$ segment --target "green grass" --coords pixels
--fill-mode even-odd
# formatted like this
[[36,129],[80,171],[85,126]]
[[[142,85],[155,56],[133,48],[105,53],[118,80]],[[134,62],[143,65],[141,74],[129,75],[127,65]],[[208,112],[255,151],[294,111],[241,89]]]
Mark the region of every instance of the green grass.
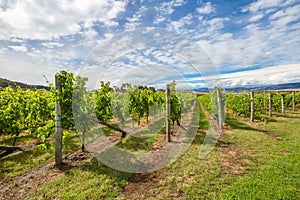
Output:
[[[241,144],[245,150],[251,151],[251,155],[254,155],[258,161],[259,165],[256,170],[252,172],[247,176],[236,178],[227,178],[227,186],[222,191],[221,199],[300,199],[300,156],[299,152],[300,140],[300,125],[299,112],[297,118],[291,118],[287,121],[283,122],[276,122],[276,121],[265,123],[261,122],[259,125],[278,136],[283,138],[283,141],[279,141],[272,139],[259,131],[251,130],[251,127],[242,126],[233,126],[233,137],[232,141],[237,144]],[[229,118],[229,123],[236,120],[236,119]]]
[[[197,133],[196,137],[194,141],[187,151],[181,158],[170,165],[166,167],[166,169],[162,170],[163,176],[159,185],[160,192],[156,194],[159,199],[173,199],[177,198],[190,199],[213,199],[218,198],[221,185],[219,178],[221,171],[219,160],[219,155],[215,148],[210,152],[206,158],[202,160],[199,158],[199,154],[200,146],[203,142],[208,126],[208,122],[203,112],[200,112],[200,120],[199,124],[200,128]],[[152,190],[155,191],[153,187],[150,191]]]
[[120,191],[127,183],[131,175],[130,173],[120,172],[116,170],[111,169],[105,166],[100,163],[93,157],[90,162],[82,165],[79,167],[65,172],[64,176],[38,189],[33,198],[27,198],[30,199],[52,199],[56,198],[63,199],[102,199],[104,198],[109,199],[113,199],[118,196]]
[[[203,112],[200,112],[200,120],[199,124],[200,128],[197,133],[195,139],[184,155],[182,155],[179,159],[157,172],[160,178],[157,184],[149,184],[146,190],[143,190],[139,197],[136,197],[136,199],[185,199],[214,199],[218,197],[221,189],[221,183],[219,180],[221,170],[218,153],[215,147],[206,158],[202,160],[199,159],[199,154],[200,146],[203,142],[208,126],[208,122]],[[192,120],[193,123],[197,122]]]
[[115,133],[115,130],[111,129],[107,127],[101,127],[99,128],[93,129],[87,132],[85,136],[85,144],[87,144],[93,141],[102,136],[107,136],[113,134],[111,133]]
[[[0,182],[2,181],[6,181],[14,177],[25,173],[31,169],[37,167],[41,166],[46,163],[53,159],[54,159],[54,142],[51,142],[50,148],[47,150],[42,150],[37,146],[32,149],[21,152],[15,155],[7,156],[1,159],[0,162]],[[72,151],[80,147],[80,140],[78,136],[77,135],[73,135],[67,140],[66,144],[63,149],[63,153],[67,153]]]
[[161,137],[165,137],[164,134],[165,133],[164,118],[159,118],[159,119],[153,122],[147,126],[143,128],[142,128],[134,133],[134,135],[126,137],[119,142],[118,142],[116,146],[117,146],[123,149],[123,150],[135,153],[140,153],[147,152],[151,150],[155,142]]
[[[32,141],[36,140],[36,135],[32,133],[24,133],[17,137],[15,146],[19,146],[17,145],[24,142]],[[11,146],[14,138],[13,136],[9,137],[3,137],[1,138],[0,136],[0,145],[7,146]]]
[[[159,179],[150,184],[143,190],[137,199],[300,199],[300,156],[299,152],[300,142],[300,112],[292,113],[288,111],[288,115],[283,115],[284,119],[269,120],[265,122],[257,122],[260,127],[269,131],[282,138],[282,140],[276,140],[255,128],[251,127],[231,116],[227,115],[226,123],[231,127],[232,134],[223,136],[222,140],[231,144],[241,156],[242,166],[247,170],[245,174],[238,176],[225,173],[221,163],[219,149],[221,145],[216,145],[204,160],[199,158],[199,151],[205,137],[208,126],[208,122],[201,110],[199,128],[195,139],[184,155],[171,164],[156,172]],[[132,174],[118,171],[108,168],[92,157],[91,161],[80,166],[67,171],[61,177],[46,184],[41,184],[38,190],[28,199],[107,199],[124,198],[121,191],[131,179]],[[1,179],[15,176],[48,160],[53,158],[53,149],[46,153],[40,151],[28,153],[14,159],[4,161],[8,166],[8,171],[2,171],[7,167],[0,163],[1,173]],[[150,150],[161,133],[147,138],[129,137],[122,140],[117,146],[133,152]],[[30,161],[30,155],[37,164],[25,163]],[[147,133],[146,129],[140,129],[140,134]]]

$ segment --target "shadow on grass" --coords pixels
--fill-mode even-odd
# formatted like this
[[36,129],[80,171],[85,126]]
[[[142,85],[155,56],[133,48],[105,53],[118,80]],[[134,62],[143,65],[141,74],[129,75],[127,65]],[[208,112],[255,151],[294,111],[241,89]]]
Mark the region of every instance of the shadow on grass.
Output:
[[232,128],[230,129],[239,129],[253,131],[261,131],[257,129],[250,126],[243,122],[242,122],[235,118],[229,115],[227,115],[225,122],[227,124]]
[[139,138],[131,136],[130,136],[125,139],[121,141],[116,145],[124,150],[133,151],[131,152],[141,151],[145,151],[147,152],[151,150],[153,146],[153,144],[157,141],[158,137],[143,138]]
[[193,143],[194,144],[199,144],[199,145],[203,144],[203,143],[206,133],[205,131],[198,131],[197,135],[196,135],[194,140]]
[[164,136],[165,132],[164,118],[161,118],[151,123],[147,126],[138,130],[132,135],[122,139],[122,140],[118,142],[116,146],[117,146],[125,150],[136,152],[137,151],[143,151],[147,152],[151,150],[152,149],[154,144],[158,141],[159,138]]
[[[36,140],[36,136],[33,134],[29,134],[25,135],[17,136],[16,142],[15,146],[16,146],[21,143],[29,141],[33,141]],[[10,137],[10,138],[5,139],[2,141],[0,141],[0,144],[3,145],[11,145],[14,139],[14,137]]]
[[[92,157],[90,162],[88,163],[82,164],[84,165],[79,166],[79,170],[88,171],[98,175],[106,175],[116,180],[120,180],[118,181],[125,180],[129,180],[132,175],[132,173],[120,171],[115,169],[113,169],[105,165],[100,162],[94,157]],[[72,171],[72,170],[70,171],[66,171],[65,174],[68,175],[73,172]]]
[[300,117],[296,115],[296,116],[294,115],[298,113],[283,113],[285,114],[279,113],[273,113],[272,115],[275,117],[280,117],[285,118],[296,119]]
[[202,108],[198,108],[200,109],[200,112],[199,125],[197,133],[194,139],[193,144],[195,144],[202,145],[204,141],[204,139],[207,133],[208,127],[209,129],[209,124],[208,119],[207,119],[205,114],[201,109]]
[[277,122],[279,121],[273,118],[268,118],[270,117],[266,118],[266,122]]

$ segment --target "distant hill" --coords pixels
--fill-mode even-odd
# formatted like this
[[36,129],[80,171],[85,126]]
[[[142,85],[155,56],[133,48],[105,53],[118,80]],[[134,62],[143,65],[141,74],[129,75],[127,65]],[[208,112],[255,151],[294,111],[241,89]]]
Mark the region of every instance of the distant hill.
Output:
[[[245,91],[255,91],[259,92],[266,91],[276,91],[295,90],[299,90],[300,92],[300,82],[296,82],[298,83],[292,83],[278,84],[268,85],[254,86],[250,86],[232,87],[225,87],[226,92],[230,92],[239,93]],[[196,88],[198,89],[194,89],[194,91],[201,92],[207,92],[210,90],[207,88]]]
[[244,87],[226,88],[225,88],[227,92],[234,92],[251,91],[261,92],[264,91],[283,91],[296,90],[300,90],[300,84],[299,82],[297,83],[291,83],[279,84],[267,85]]
[[276,85],[268,86],[265,87],[266,90],[287,90],[291,89],[292,90],[296,89],[300,89],[300,84],[299,82],[297,83],[292,83],[280,84]]
[[4,88],[9,87],[16,89],[17,87],[18,86],[24,89],[44,89],[49,90],[49,87],[41,85],[30,85],[19,82],[11,81],[6,79],[0,78],[0,88]]

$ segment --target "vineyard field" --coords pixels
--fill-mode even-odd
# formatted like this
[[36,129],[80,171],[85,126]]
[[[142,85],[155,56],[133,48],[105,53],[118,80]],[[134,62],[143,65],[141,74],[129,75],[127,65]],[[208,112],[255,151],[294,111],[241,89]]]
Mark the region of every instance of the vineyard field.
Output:
[[[300,199],[299,180],[300,159],[299,155],[300,137],[300,92],[295,92],[294,98],[292,92],[272,92],[272,116],[269,116],[269,92],[254,93],[253,103],[255,120],[251,122],[251,96],[248,92],[237,94],[227,93],[221,88],[216,88],[209,94],[199,96],[176,89],[175,81],[170,84],[170,112],[171,142],[166,141],[166,105],[166,92],[145,86],[112,87],[109,82],[100,82],[100,88],[94,91],[88,91],[85,87],[87,79],[75,76],[71,73],[63,71],[57,75],[60,81],[62,90],[58,91],[50,84],[50,90],[37,89],[5,88],[0,91],[0,146],[13,146],[21,149],[9,152],[0,150],[0,199]],[[121,171],[105,165],[97,160],[90,147],[94,144],[106,141],[109,147],[114,146],[133,155],[124,159],[135,159],[142,154],[159,155],[146,161],[150,168],[155,162],[150,161],[163,159],[165,155],[157,153],[171,147],[172,152],[178,155],[180,150],[171,146],[189,139],[189,130],[196,130],[195,137],[182,156],[156,171],[138,173]],[[61,105],[63,136],[63,162],[59,167],[55,163],[55,101]],[[221,127],[222,133],[209,153],[204,159],[199,157],[200,150],[211,128]],[[111,160],[119,158],[121,163],[124,158],[111,156]],[[179,133],[184,134],[181,142]],[[282,103],[285,109],[282,113]]]

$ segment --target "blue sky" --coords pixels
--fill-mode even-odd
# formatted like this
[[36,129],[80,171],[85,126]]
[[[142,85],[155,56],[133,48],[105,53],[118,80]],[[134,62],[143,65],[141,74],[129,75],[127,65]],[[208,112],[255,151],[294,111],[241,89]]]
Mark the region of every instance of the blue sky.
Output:
[[[24,0],[0,0],[0,77],[32,84],[45,84],[44,75],[51,80],[56,72],[62,69],[68,70],[78,74],[95,75],[90,80],[94,82],[101,78],[118,82],[132,80],[135,76],[137,84],[141,80],[152,82],[166,80],[181,76],[178,81],[189,82],[192,87],[203,87],[204,82],[219,83],[225,86],[233,86],[283,83],[300,81],[300,1],[294,0],[234,1],[236,0],[224,1],[220,0],[210,1],[197,0],[193,1],[181,0],[162,1],[152,0],[147,1],[69,0],[46,0],[42,1]],[[125,35],[131,33],[142,33],[135,30],[149,30],[150,27],[162,29],[179,38],[167,42],[143,45],[139,40],[126,40]],[[193,63],[198,54],[190,54],[178,46],[181,40],[183,45],[198,46],[204,56]],[[100,53],[103,61],[103,55],[120,55],[101,63],[107,67],[104,74],[103,66],[89,66]],[[209,68],[214,72],[209,74],[200,66],[200,71],[194,70],[193,64],[208,60],[211,62]],[[135,48],[125,50],[118,48],[127,42],[136,44]],[[112,40],[118,40],[112,42],[117,46],[109,45]],[[219,71],[220,75],[214,73]]]

